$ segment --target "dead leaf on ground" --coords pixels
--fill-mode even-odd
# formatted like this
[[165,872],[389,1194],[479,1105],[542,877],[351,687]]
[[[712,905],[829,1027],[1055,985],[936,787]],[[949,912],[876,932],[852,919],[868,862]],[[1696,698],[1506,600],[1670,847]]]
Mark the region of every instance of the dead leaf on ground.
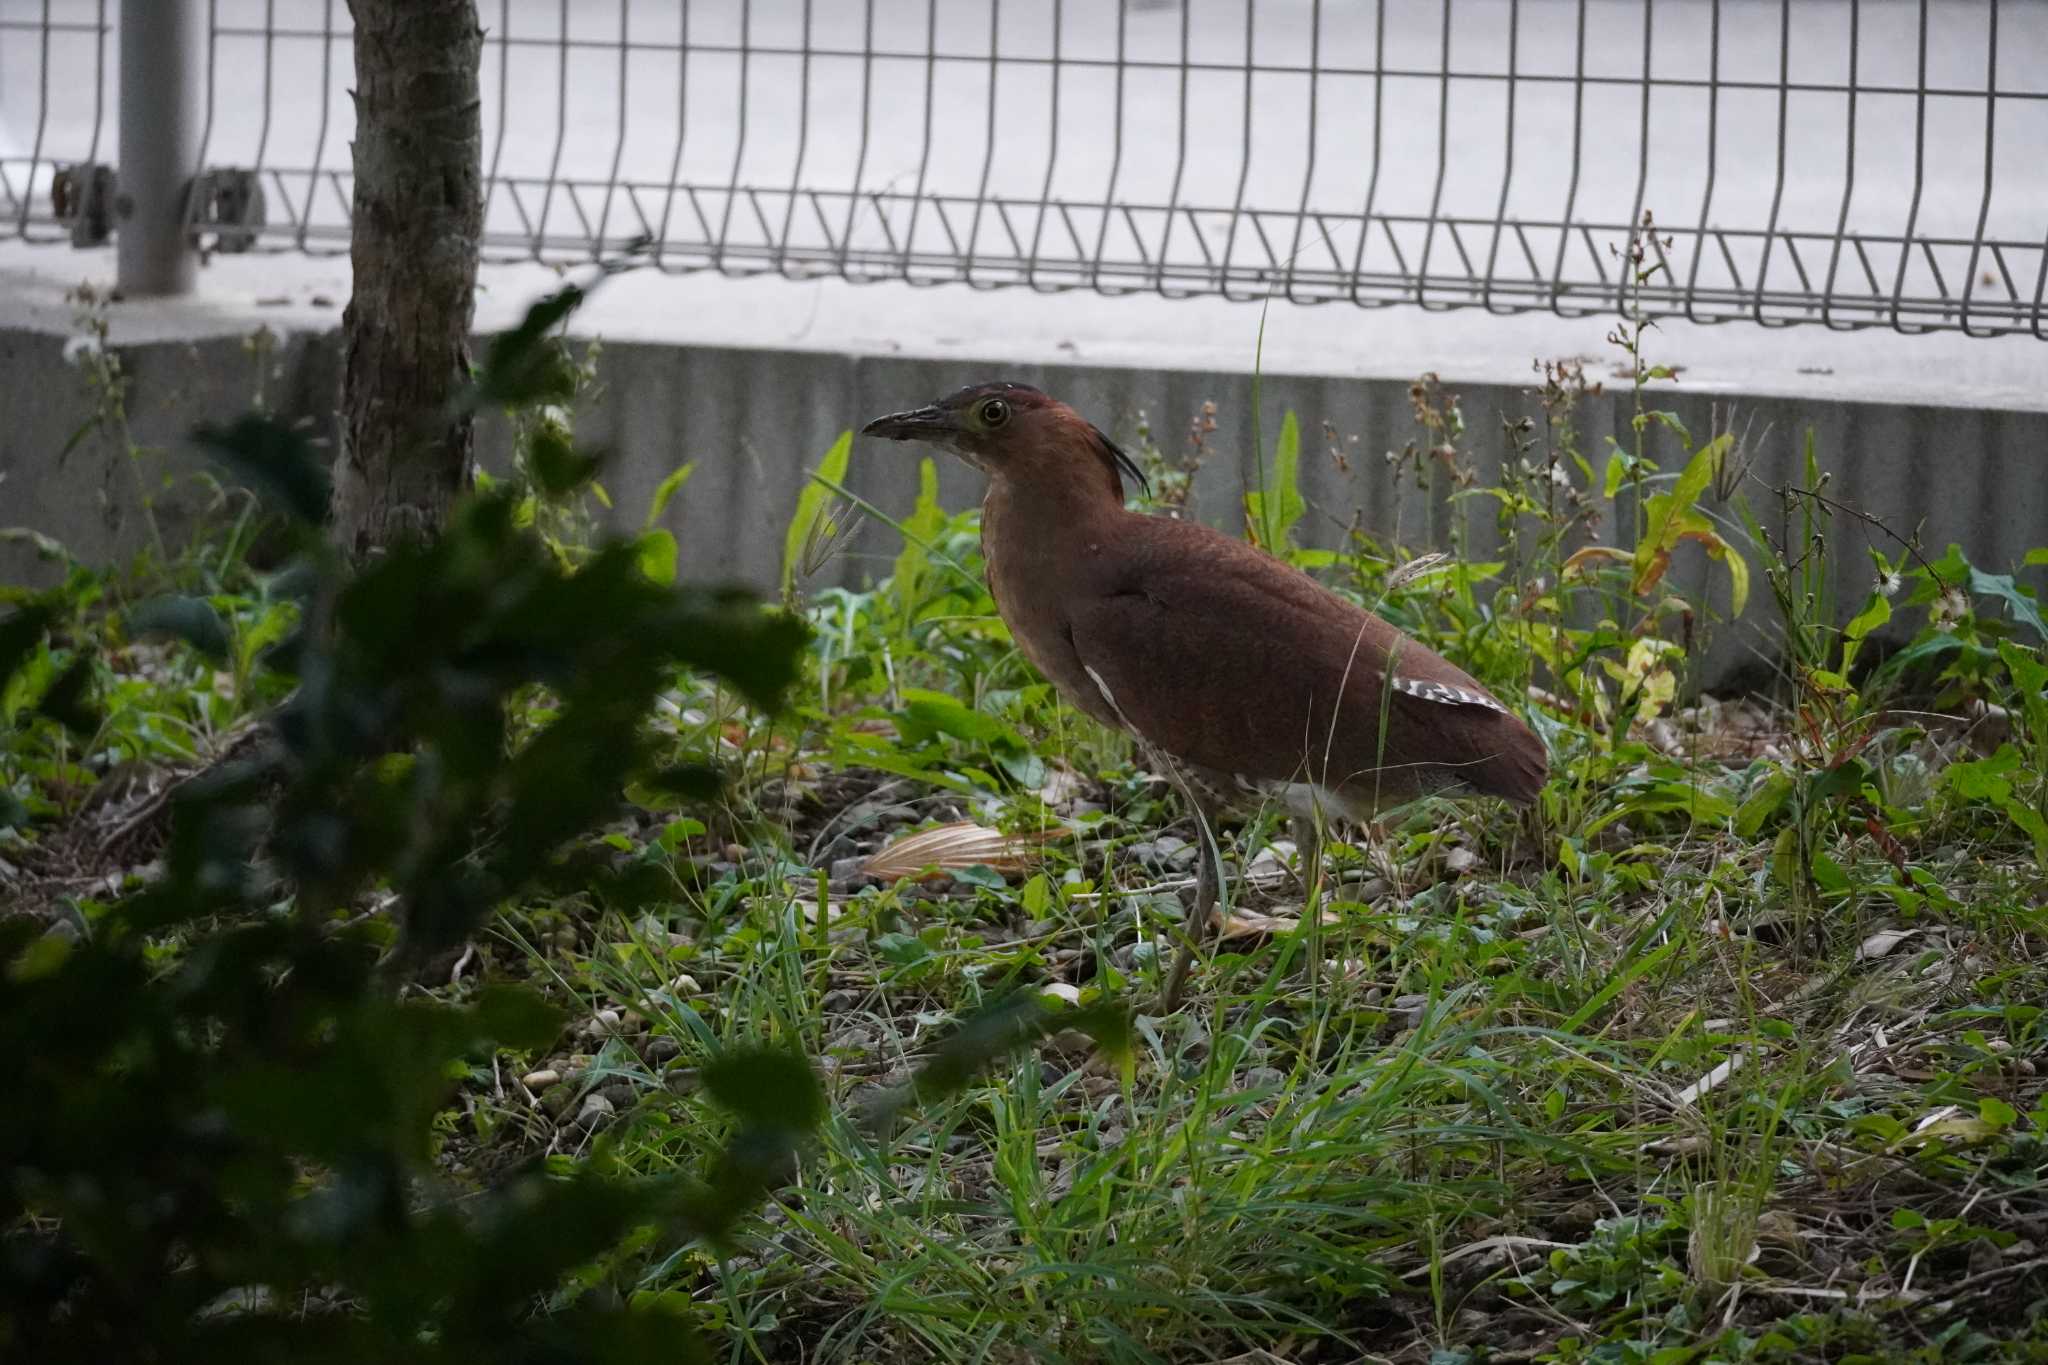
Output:
[[[1296,906],[1297,913],[1272,915],[1246,911],[1233,912],[1225,919],[1221,933],[1223,939],[1264,935],[1275,935],[1292,933],[1300,927],[1301,919]],[[1325,910],[1322,914],[1322,923],[1327,926],[1339,923],[1339,916]]]
[[1039,858],[1038,845],[1065,832],[1058,829],[1030,834],[1006,834],[971,821],[961,821],[911,834],[870,855],[860,867],[863,874],[885,881],[917,876],[930,871],[942,872],[982,865],[1000,873],[1022,872]]
[[1917,934],[1918,930],[1906,929],[1885,929],[1872,934],[1860,944],[1857,954],[1858,960],[1869,960],[1884,957],[1901,943]]

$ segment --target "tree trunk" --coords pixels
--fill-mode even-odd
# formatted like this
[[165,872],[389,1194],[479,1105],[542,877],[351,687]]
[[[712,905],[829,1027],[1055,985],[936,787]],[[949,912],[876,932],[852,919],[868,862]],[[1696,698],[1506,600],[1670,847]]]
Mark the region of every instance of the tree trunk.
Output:
[[452,415],[451,402],[466,383],[482,215],[479,68],[482,40],[474,0],[350,0],[356,69],[352,257],[353,294],[344,316],[346,355],[342,397],[342,442],[334,493],[335,535],[341,547],[357,558],[436,531],[472,475],[473,431],[469,417]]

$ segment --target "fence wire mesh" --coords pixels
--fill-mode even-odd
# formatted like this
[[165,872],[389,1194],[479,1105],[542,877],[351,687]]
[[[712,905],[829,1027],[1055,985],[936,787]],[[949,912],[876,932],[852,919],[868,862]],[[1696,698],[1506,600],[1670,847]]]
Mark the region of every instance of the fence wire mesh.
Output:
[[[1658,316],[2048,335],[2048,6],[2028,0],[929,0],[483,0],[487,257],[577,261],[641,251],[662,270],[1259,298],[1582,314],[1614,308],[1626,278],[1617,252],[1648,211],[1662,268],[1640,298]],[[315,253],[345,251],[349,229],[352,48],[345,0],[210,0],[203,165],[253,170],[263,223],[242,246]],[[0,0],[0,234],[68,240],[79,164],[114,159],[112,0]]]

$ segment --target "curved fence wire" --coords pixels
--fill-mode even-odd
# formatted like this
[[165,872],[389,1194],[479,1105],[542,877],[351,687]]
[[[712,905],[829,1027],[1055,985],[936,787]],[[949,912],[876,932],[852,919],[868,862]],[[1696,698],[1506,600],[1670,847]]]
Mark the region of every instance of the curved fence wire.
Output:
[[[574,261],[640,251],[663,270],[1320,301],[1577,314],[1614,308],[1625,278],[1617,253],[1649,212],[1656,269],[1640,300],[1653,315],[2048,337],[2048,5],[2026,0],[951,0],[482,0],[488,257]],[[352,48],[344,0],[209,0],[203,165],[246,172],[259,211],[214,245],[308,252],[344,251],[349,231]],[[76,167],[113,160],[111,0],[0,0],[0,234],[71,240],[85,199]]]

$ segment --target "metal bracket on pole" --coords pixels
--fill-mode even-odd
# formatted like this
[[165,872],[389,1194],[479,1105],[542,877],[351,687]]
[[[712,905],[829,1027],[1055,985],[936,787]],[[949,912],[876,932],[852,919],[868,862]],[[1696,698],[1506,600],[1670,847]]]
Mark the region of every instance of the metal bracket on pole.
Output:
[[102,245],[112,236],[117,184],[114,168],[103,163],[82,162],[56,167],[50,190],[53,214],[58,220],[69,224],[73,247],[84,248]]
[[117,284],[129,296],[187,293],[194,288],[198,259],[187,226],[189,188],[198,172],[203,113],[206,7],[200,0],[121,0],[119,82],[120,156],[116,202]]
[[[238,253],[250,251],[267,220],[266,199],[258,172],[234,167],[210,167],[194,181],[189,215],[193,241],[203,252]],[[202,243],[208,231],[214,234],[210,249]]]

